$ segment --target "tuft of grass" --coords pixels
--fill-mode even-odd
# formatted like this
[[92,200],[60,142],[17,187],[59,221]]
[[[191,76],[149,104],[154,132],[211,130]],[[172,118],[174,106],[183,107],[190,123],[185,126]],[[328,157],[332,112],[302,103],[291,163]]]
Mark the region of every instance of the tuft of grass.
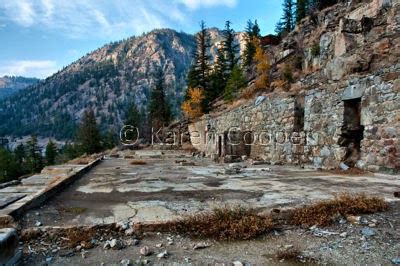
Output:
[[142,160],[134,160],[129,163],[132,165],[145,165],[148,163]]
[[290,249],[280,250],[276,252],[276,257],[278,260],[295,261],[300,261],[301,252],[297,249],[296,248],[292,248]]
[[71,213],[78,215],[86,211],[87,209],[88,208],[80,207],[62,207],[58,209],[60,210],[59,211]]
[[322,201],[305,207],[294,209],[292,215],[291,224],[300,225],[313,226],[311,225],[327,226],[333,223],[338,214],[343,216],[348,215],[368,214],[387,210],[389,206],[381,197],[369,197],[364,194],[359,194],[352,196],[347,193],[342,193],[337,195],[334,199]]
[[91,245],[91,240],[95,235],[96,234],[95,229],[89,229],[85,230],[77,229],[68,229],[65,234],[67,243],[66,244],[71,248],[75,247],[78,245],[84,244],[85,248],[89,249],[93,247],[92,243]]
[[312,56],[315,57],[319,56],[321,52],[321,49],[319,43],[315,42],[317,43],[314,43],[311,47],[310,51]]
[[210,238],[220,240],[244,240],[254,238],[270,231],[273,229],[273,223],[270,217],[258,215],[255,210],[239,207],[229,208],[226,207],[222,208],[217,208],[211,211],[189,216],[175,222],[172,222],[167,225],[172,232],[188,235],[195,238]]

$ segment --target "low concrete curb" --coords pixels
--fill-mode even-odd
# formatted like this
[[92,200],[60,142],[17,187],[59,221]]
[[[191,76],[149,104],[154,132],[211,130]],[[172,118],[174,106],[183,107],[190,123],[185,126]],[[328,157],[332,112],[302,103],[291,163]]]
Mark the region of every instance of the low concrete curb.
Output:
[[37,192],[26,197],[21,200],[14,203],[4,209],[0,211],[0,221],[10,219],[4,219],[8,216],[12,216],[14,219],[18,219],[24,213],[28,210],[42,205],[46,201],[64,189],[75,181],[80,178],[102,161],[102,158],[99,158],[77,171],[72,171],[68,175],[64,176],[58,176],[56,173],[48,184]]

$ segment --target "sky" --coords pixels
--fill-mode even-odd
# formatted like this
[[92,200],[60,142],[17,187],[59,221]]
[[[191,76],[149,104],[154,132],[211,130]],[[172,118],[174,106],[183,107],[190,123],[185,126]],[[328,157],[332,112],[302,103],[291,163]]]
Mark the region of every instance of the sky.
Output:
[[257,19],[263,34],[273,33],[274,27],[281,16],[281,8],[283,0],[0,0],[0,76],[9,75],[44,78],[92,51],[110,42],[117,41],[134,35],[138,35],[156,28],[169,28],[190,33],[197,33],[200,23],[203,19],[208,27],[214,27],[223,28],[226,20],[232,21],[235,31],[242,31],[245,27],[248,19]]

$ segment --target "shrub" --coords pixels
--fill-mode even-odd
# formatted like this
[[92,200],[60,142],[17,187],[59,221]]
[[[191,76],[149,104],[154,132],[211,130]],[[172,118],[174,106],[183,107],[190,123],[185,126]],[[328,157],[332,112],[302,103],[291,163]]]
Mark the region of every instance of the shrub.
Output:
[[292,83],[294,81],[293,76],[292,68],[289,64],[285,64],[282,75],[282,79],[287,82],[290,83]]
[[354,215],[371,213],[388,210],[388,205],[382,198],[376,197],[368,197],[364,194],[360,194],[353,196],[346,193],[338,194],[334,199],[319,202],[312,205],[301,208],[294,209],[291,223],[295,225],[305,225],[310,226],[314,225],[325,226],[329,225],[333,223],[338,214],[343,215]]
[[320,54],[320,47],[319,43],[314,43],[311,48],[310,51],[312,56],[315,57],[319,56]]
[[192,237],[201,238],[213,238],[219,240],[227,240],[250,239],[271,231],[273,228],[272,220],[267,216],[258,215],[254,209],[246,209],[241,207],[229,208],[217,208],[210,212],[206,212],[199,214],[191,215],[179,221],[170,223],[167,228],[177,233],[186,234]]

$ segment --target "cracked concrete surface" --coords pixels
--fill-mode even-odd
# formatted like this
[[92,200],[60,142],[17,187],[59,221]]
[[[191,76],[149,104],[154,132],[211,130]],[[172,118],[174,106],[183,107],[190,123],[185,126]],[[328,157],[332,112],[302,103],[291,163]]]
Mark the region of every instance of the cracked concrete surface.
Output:
[[[28,213],[25,220],[28,224],[32,224],[39,219],[45,225],[89,225],[103,223],[124,222],[128,221],[148,223],[163,222],[179,218],[186,214],[205,210],[224,205],[232,206],[239,205],[247,207],[257,208],[261,211],[275,207],[285,207],[333,197],[335,193],[347,191],[356,193],[361,192],[384,197],[390,201],[394,201],[393,192],[400,189],[400,177],[378,174],[369,174],[350,176],[330,173],[285,166],[253,166],[242,163],[245,167],[239,174],[229,175],[225,174],[225,168],[230,167],[226,164],[215,164],[208,159],[194,158],[179,152],[160,157],[148,152],[137,156],[148,163],[144,165],[131,165],[131,159],[111,158],[106,159],[84,176],[41,208],[39,217],[34,215],[35,210]],[[189,162],[193,162],[196,166],[183,166],[175,162],[176,158],[182,159],[183,156]],[[65,212],[65,208],[72,207],[85,208],[84,212],[77,214]]]

